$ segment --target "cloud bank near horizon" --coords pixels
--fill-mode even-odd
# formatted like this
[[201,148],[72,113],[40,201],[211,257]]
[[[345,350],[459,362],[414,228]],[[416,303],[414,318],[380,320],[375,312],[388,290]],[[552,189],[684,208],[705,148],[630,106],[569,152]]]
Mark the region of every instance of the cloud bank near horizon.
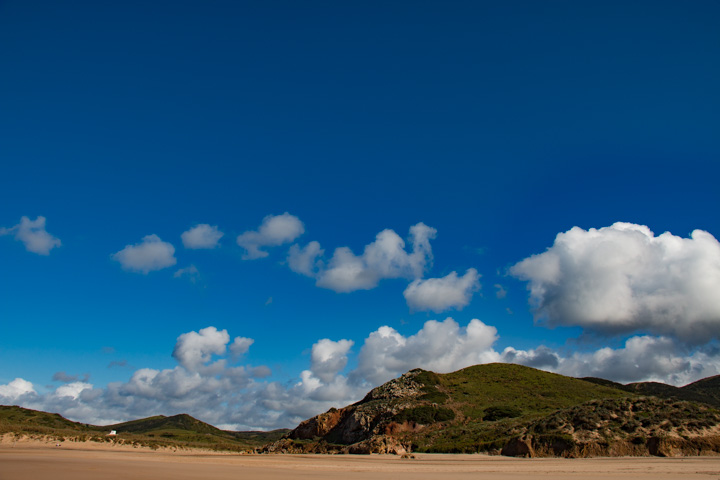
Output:
[[[18,378],[0,387],[0,403],[61,413],[72,420],[95,424],[108,424],[160,414],[188,413],[206,422],[225,428],[241,430],[292,427],[301,421],[331,408],[343,406],[359,400],[372,388],[415,368],[422,368],[442,373],[454,371],[472,365],[495,362],[516,363],[576,377],[595,376],[622,382],[659,381],[679,385],[720,373],[720,360],[712,349],[697,348],[690,350],[680,342],[667,337],[633,336],[619,349],[604,348],[566,355],[541,345],[529,351],[507,347],[501,351],[495,347],[499,339],[496,328],[474,318],[463,327],[450,317],[442,321],[429,320],[414,334],[406,336],[386,325],[372,332],[364,339],[356,356],[352,354],[353,340],[320,338],[311,348],[309,367],[290,383],[264,380],[271,372],[267,366],[239,365],[232,363],[241,355],[248,354],[254,340],[244,337],[231,338],[228,332],[212,326],[179,335],[172,355],[178,363],[175,367],[161,370],[146,368],[135,369],[128,381],[111,383],[104,387],[96,387],[85,378],[63,374],[66,383],[41,394],[30,381]],[[347,371],[351,357],[356,359],[356,366]]]

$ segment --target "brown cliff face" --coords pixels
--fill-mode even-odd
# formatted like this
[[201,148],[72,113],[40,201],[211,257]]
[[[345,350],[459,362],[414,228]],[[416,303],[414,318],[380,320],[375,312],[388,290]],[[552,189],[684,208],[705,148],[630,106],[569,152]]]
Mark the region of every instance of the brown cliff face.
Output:
[[288,434],[288,438],[295,439],[312,439],[318,437],[324,437],[334,428],[339,424],[343,416],[348,411],[345,409],[340,410],[333,408],[327,412],[311,418],[300,423],[297,428],[292,431]]
[[422,370],[413,370],[396,379],[386,383],[372,390],[358,403],[339,409],[334,408],[324,413],[302,422],[299,426],[288,434],[287,438],[297,440],[311,440],[321,438],[331,443],[349,445],[369,440],[374,437],[385,435],[387,426],[392,422],[392,418],[403,408],[411,405],[416,398],[421,395],[423,385],[415,379]]

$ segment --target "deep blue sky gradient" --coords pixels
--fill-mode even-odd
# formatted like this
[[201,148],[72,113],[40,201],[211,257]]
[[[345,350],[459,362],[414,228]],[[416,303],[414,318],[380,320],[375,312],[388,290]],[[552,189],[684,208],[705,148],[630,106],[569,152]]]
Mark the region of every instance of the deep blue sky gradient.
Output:
[[[0,6],[0,226],[11,227],[23,216],[46,216],[48,231],[64,242],[47,257],[30,254],[9,237],[0,237],[0,384],[20,376],[42,386],[57,370],[90,374],[94,384],[125,379],[132,370],[106,367],[111,360],[126,360],[131,366],[160,368],[175,365],[169,354],[178,334],[213,325],[253,339],[252,362],[271,366],[277,379],[290,379],[307,366],[307,350],[320,338],[352,338],[358,347],[368,333],[386,324],[409,336],[427,319],[451,315],[462,324],[475,317],[499,329],[499,346],[575,348],[579,329],[534,327],[523,283],[505,275],[509,266],[550,246],[556,234],[574,226],[599,228],[620,220],[647,225],[657,234],[667,231],[684,237],[697,227],[719,237],[720,86],[720,3],[715,1],[379,2],[87,2],[1,1]],[[377,289],[343,294],[318,288],[283,265],[286,247],[271,250],[269,258],[244,262],[234,237],[258,226],[264,216],[288,211],[302,219],[307,231],[300,241],[318,240],[327,251],[346,245],[359,254],[381,229],[391,228],[405,238],[409,227],[421,221],[437,229],[432,277],[478,268],[483,289],[463,311],[444,314],[410,313],[401,294],[408,282],[384,279]],[[194,263],[203,277],[197,285],[172,277],[172,269],[140,275],[123,271],[110,255],[152,233],[175,245],[179,268]],[[217,225],[226,233],[219,250],[183,250],[179,234],[198,223]],[[495,299],[494,282],[508,289],[507,299]],[[601,344],[618,345],[622,338],[596,340]]]

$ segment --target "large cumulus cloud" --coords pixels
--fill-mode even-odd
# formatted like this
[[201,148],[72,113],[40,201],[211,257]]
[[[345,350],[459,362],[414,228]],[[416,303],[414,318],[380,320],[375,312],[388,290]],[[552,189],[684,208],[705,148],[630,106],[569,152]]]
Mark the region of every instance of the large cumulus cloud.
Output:
[[645,226],[628,223],[616,223],[609,227],[585,230],[577,227],[557,235],[553,245],[544,252],[525,259],[511,267],[510,274],[527,281],[536,318],[545,321],[551,326],[579,326],[587,330],[609,334],[623,334],[638,332],[671,336],[692,344],[701,344],[720,336],[720,244],[709,232],[694,230],[689,238],[682,238],[667,232],[657,236]]
[[497,361],[499,357],[492,347],[497,339],[497,329],[476,319],[471,320],[466,327],[461,327],[453,318],[448,318],[441,322],[430,320],[416,334],[405,337],[389,326],[383,326],[369,335],[359,353],[358,367],[351,375],[356,378],[366,379],[372,384],[379,384],[407,371],[414,368],[421,368],[445,373],[476,364]]

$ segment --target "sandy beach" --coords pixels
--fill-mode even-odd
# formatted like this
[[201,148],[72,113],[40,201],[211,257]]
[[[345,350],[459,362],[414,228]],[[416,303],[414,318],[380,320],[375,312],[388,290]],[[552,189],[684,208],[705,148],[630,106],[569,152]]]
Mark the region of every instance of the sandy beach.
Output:
[[438,478],[465,479],[522,479],[526,478],[593,479],[717,479],[720,475],[720,457],[699,457],[665,458],[642,457],[574,459],[520,459],[481,455],[446,455],[420,454],[411,459],[381,455],[359,456],[302,455],[244,455],[189,451],[155,451],[130,447],[67,442],[58,447],[54,443],[40,442],[19,442],[0,444],[0,480],[41,479],[68,480],[103,479],[238,479],[272,480],[289,478],[336,478],[340,476],[351,479],[434,479]]

